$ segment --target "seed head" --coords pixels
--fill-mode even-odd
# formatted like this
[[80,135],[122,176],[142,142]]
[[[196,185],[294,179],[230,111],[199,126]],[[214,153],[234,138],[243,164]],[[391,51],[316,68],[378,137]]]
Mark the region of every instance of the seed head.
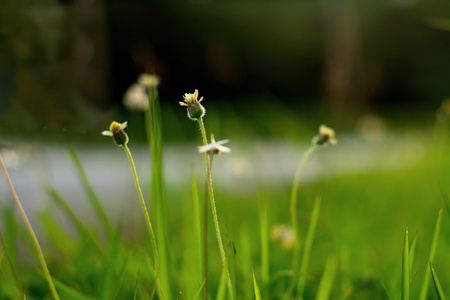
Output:
[[181,106],[186,106],[187,110],[188,118],[192,120],[196,121],[205,115],[206,109],[199,103],[203,100],[202,96],[199,100],[198,97],[198,90],[196,89],[194,93],[190,94],[186,93],[184,96],[184,102],[179,102]]
[[125,122],[121,124],[115,121],[113,121],[110,126],[110,130],[103,131],[102,134],[106,136],[113,136],[115,142],[117,146],[123,146],[127,144],[129,140],[127,135],[123,129],[127,127],[127,122]]
[[325,125],[321,125],[319,128],[319,133],[312,140],[312,144],[319,146],[330,144],[334,145],[335,143],[336,145],[337,141],[335,138],[335,131],[331,128],[330,128]]

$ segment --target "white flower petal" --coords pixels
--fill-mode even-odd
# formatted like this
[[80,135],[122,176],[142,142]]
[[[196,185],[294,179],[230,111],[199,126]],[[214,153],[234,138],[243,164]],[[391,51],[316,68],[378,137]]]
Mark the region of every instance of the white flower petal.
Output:
[[103,130],[102,135],[107,136],[113,136],[113,135],[112,131],[108,130],[105,131],[104,132]]

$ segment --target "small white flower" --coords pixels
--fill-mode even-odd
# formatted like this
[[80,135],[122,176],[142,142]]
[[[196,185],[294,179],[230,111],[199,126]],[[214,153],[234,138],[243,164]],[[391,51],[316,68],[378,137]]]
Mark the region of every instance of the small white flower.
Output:
[[146,91],[146,87],[142,84],[135,83],[130,86],[126,92],[123,99],[123,104],[129,109],[135,111],[144,111],[148,109],[149,107],[149,101],[148,96]]
[[198,151],[201,153],[217,154],[230,153],[231,149],[222,145],[229,142],[229,140],[223,140],[216,142],[212,133],[211,135],[211,143],[206,145],[200,146],[198,146]]
[[321,125],[319,128],[319,134],[315,136],[312,140],[312,144],[316,144],[316,145],[320,146],[328,144],[328,143],[333,145],[337,143],[337,141],[335,138],[335,131],[331,128],[330,128],[325,125]]

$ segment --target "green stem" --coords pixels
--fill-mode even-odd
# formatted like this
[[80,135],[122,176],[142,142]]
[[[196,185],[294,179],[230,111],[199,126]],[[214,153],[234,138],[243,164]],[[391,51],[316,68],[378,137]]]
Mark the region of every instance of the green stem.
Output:
[[[207,177],[211,208],[213,216],[213,220],[219,247],[219,249],[222,261],[223,267],[226,271],[227,275],[227,284],[230,296],[233,300],[233,292],[231,279],[228,267],[227,259],[222,240],[221,235],[218,217],[216,208],[213,187],[212,183],[211,168],[211,163],[212,157],[207,153],[205,157],[206,159],[207,173]],[[207,144],[205,128],[202,117],[198,120],[202,134],[202,137],[205,145]]]
[[317,144],[312,144],[307,148],[305,152],[302,156],[298,165],[296,173],[294,178],[291,192],[290,205],[292,228],[295,234],[294,253],[293,261],[292,266],[293,276],[292,278],[286,294],[286,298],[290,298],[293,291],[297,282],[297,278],[299,273],[300,245],[300,239],[298,226],[297,207],[297,197],[298,189],[301,178],[302,173],[305,164],[308,158],[314,151],[317,147]]
[[[208,198],[207,200],[208,194],[208,184],[205,187],[204,207],[203,226],[204,226],[203,231],[203,247],[204,267],[205,289],[205,300],[208,300],[209,289],[208,254],[207,238],[208,232]],[[202,116],[198,121],[202,137],[203,145],[207,145],[207,139],[205,127],[203,121]],[[205,158],[207,166],[209,165],[209,157],[207,153],[205,153]]]
[[159,277],[160,267],[159,257],[157,247],[156,241],[152,226],[146,205],[143,197],[141,188],[139,182],[135,166],[131,153],[127,145],[124,143],[123,147],[129,159],[136,185],[142,209],[145,219],[152,246],[154,254],[155,264],[155,274],[156,288],[160,299],[163,299],[161,289]]
[[171,292],[169,276],[169,262],[168,264],[169,254],[167,240],[167,232],[166,211],[164,199],[164,191],[162,147],[162,127],[161,112],[158,97],[158,90],[156,86],[148,87],[148,94],[149,108],[145,113],[146,131],[150,149],[151,157],[151,177],[150,184],[151,206],[151,212],[155,227],[155,233],[159,256],[161,289],[167,299],[173,299]]
[[55,288],[41,248],[38,241],[33,229],[28,219],[21,203],[16,193],[6,168],[0,154],[0,164],[1,164],[10,189],[13,197],[26,224],[26,226],[32,238],[34,244],[38,253],[38,256],[42,266],[44,273],[45,277],[47,281],[53,297],[56,300],[60,299]]

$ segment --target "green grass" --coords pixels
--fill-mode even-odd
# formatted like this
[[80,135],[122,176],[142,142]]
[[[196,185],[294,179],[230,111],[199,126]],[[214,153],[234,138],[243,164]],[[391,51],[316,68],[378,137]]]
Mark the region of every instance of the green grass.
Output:
[[[447,209],[450,192],[450,159],[443,149],[450,149],[448,141],[440,135],[439,150],[434,142],[427,143],[425,159],[394,169],[367,170],[358,174],[342,173],[295,186],[295,206],[292,202],[292,183],[278,186],[259,185],[257,191],[232,190],[214,179],[214,195],[217,214],[214,218],[208,205],[206,224],[204,217],[205,201],[210,204],[203,179],[206,172],[206,165],[192,171],[192,175],[179,185],[169,186],[165,183],[162,162],[163,147],[160,128],[165,121],[154,117],[160,115],[157,102],[146,115],[152,166],[137,165],[137,169],[146,168],[153,175],[149,184],[151,201],[147,201],[155,233],[160,262],[161,294],[157,289],[158,272],[155,266],[154,248],[146,230],[146,220],[140,215],[136,216],[137,229],[121,222],[113,222],[90,181],[75,151],[70,151],[67,159],[72,161],[82,187],[80,198],[86,194],[99,226],[86,224],[57,189],[47,182],[43,183],[52,204],[30,213],[38,216],[31,226],[41,229],[39,237],[53,282],[61,299],[202,299],[208,290],[207,299],[324,299],[443,299],[450,294],[450,275],[445,271],[450,262],[448,251],[450,247],[450,219]],[[0,211],[0,299],[31,299],[50,299],[52,294],[39,267],[39,261],[25,225],[8,204]],[[297,246],[289,246],[273,238],[272,231],[277,225],[292,225],[292,208],[296,206],[295,219]],[[197,124],[186,119],[186,125],[196,132],[198,146],[203,142]],[[139,205],[138,196],[133,192],[123,205],[125,210],[131,205]],[[321,153],[329,149],[321,149],[312,153],[327,169],[327,161]],[[215,222],[217,216],[224,251],[219,250]],[[229,158],[214,156],[214,166]],[[178,168],[192,168],[190,160]],[[131,229],[138,239],[127,238]],[[293,260],[297,255],[298,261],[293,270]],[[210,176],[214,178],[216,170],[212,168]],[[298,149],[298,157],[303,154],[304,149]],[[133,152],[133,139],[128,145]],[[206,126],[209,114],[205,115]]]

